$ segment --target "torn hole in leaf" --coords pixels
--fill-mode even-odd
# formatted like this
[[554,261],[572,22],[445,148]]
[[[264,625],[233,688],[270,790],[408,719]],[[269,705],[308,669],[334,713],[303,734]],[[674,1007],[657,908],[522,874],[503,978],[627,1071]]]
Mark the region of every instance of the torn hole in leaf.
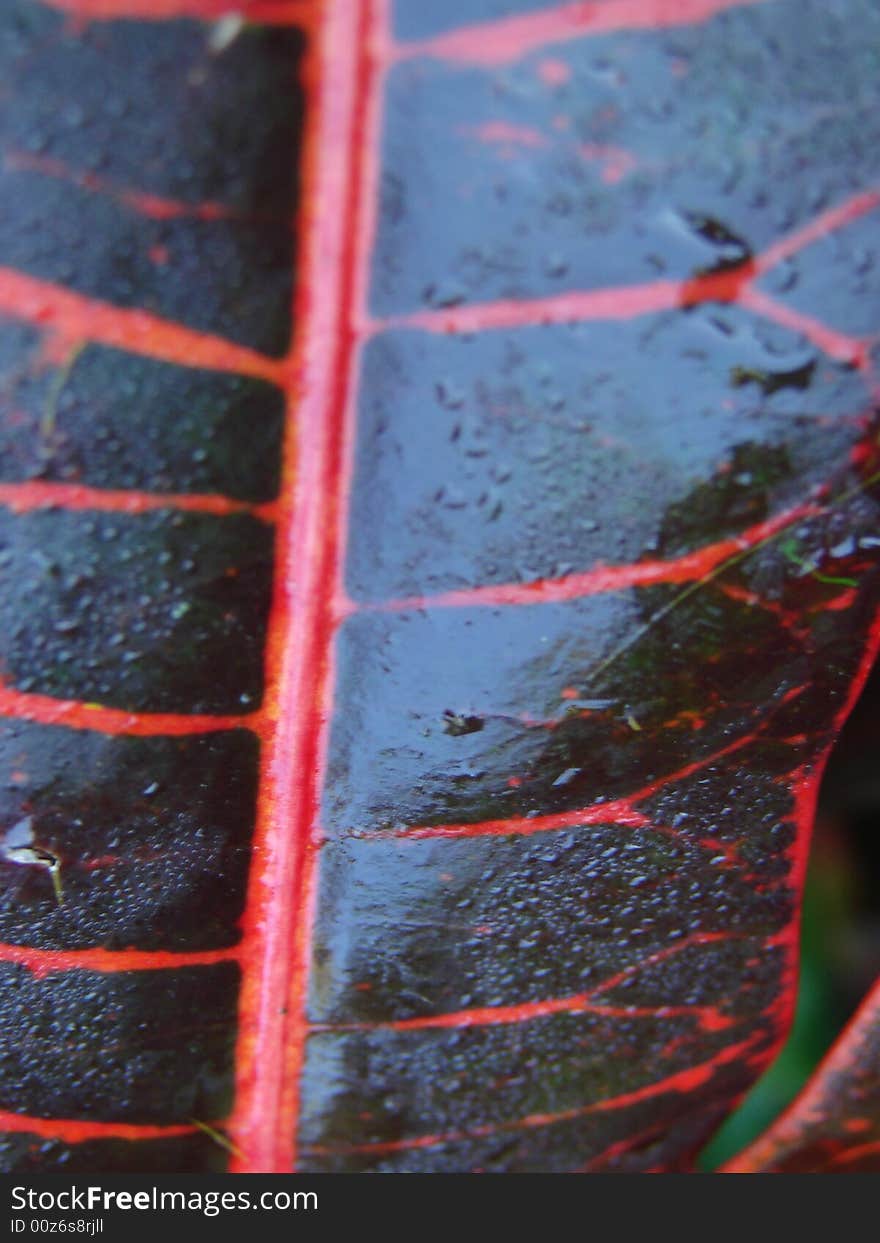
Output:
[[461,714],[448,709],[443,712],[443,722],[444,732],[455,737],[462,736],[472,733],[482,731],[484,727],[484,722],[483,718],[475,715]]
[[61,860],[59,856],[40,845],[34,838],[33,817],[27,815],[7,829],[0,840],[0,857],[10,863],[25,866],[33,866],[41,868],[49,873],[57,905],[63,905],[63,893],[61,877]]

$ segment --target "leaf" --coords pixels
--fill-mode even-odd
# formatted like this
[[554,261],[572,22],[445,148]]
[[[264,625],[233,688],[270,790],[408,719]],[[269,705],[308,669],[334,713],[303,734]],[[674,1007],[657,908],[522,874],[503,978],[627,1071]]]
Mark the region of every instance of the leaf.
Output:
[[228,1122],[245,1064],[236,1049],[244,968],[263,954],[256,897],[247,896],[255,845],[265,851],[268,793],[260,769],[276,735],[274,709],[264,708],[266,646],[271,640],[277,525],[289,521],[290,487],[279,507],[288,388],[296,160],[300,137],[302,36],[297,5],[271,5],[277,27],[193,21],[229,10],[214,2],[41,4],[17,0],[0,13],[0,56],[10,106],[4,111],[0,239],[0,482],[3,588],[0,604],[2,834],[0,1101],[4,1170],[203,1171],[222,1169],[238,1151]]
[[[875,381],[877,138],[872,5],[684,0],[670,6],[497,4],[253,3],[231,24],[214,0],[15,0],[0,14],[0,55],[12,100],[0,177],[0,363],[2,765],[0,1120],[3,1168],[18,1171],[681,1170],[772,1057],[790,1021],[796,972],[797,914],[816,791],[824,760],[877,652],[879,452]],[[299,187],[294,172],[303,107],[307,134]],[[21,858],[20,825],[41,865]]]
[[876,1172],[878,1167],[880,1102],[880,985],[876,985],[798,1099],[760,1139],[727,1165],[727,1172],[830,1173]]

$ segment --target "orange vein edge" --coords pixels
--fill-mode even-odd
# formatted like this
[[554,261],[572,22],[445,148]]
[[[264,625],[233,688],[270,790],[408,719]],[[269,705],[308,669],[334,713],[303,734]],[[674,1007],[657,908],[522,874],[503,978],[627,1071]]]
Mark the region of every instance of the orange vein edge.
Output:
[[192,19],[211,22],[227,16],[239,15],[250,23],[299,24],[311,13],[315,0],[240,0],[236,5],[235,0],[42,0],[48,7],[64,13],[77,21],[101,21],[122,20],[165,21],[175,19]]
[[189,1124],[156,1125],[65,1119],[51,1119],[0,1111],[0,1132],[33,1134],[45,1138],[71,1144],[103,1139],[117,1139],[136,1142],[148,1139],[160,1139],[192,1134],[196,1131],[196,1126]]
[[261,764],[261,788],[241,955],[243,975],[239,1015],[235,1104],[226,1130],[237,1152],[228,1168],[235,1173],[288,1172],[294,1168],[299,1079],[306,1033],[303,1004],[311,928],[311,886],[315,860],[313,826],[320,790],[326,697],[336,619],[333,597],[342,540],[347,379],[353,343],[349,315],[354,278],[354,222],[357,212],[359,125],[367,74],[366,11],[360,0],[338,0],[323,9],[309,45],[304,72],[310,104],[304,151],[304,186],[300,221],[301,275],[295,296],[299,331],[287,378],[288,417],[276,553],[274,596],[267,645],[267,711],[276,728],[266,734]]
[[[790,868],[788,880],[794,899],[794,915],[781,932],[770,939],[784,954],[784,963],[780,991],[773,1006],[777,1037],[764,1056],[764,1068],[769,1067],[779,1054],[787,1041],[794,1019],[799,990],[801,928],[803,917],[803,900],[818,798],[826,766],[843,727],[859,699],[874,665],[880,655],[880,610],[876,610],[868,630],[857,670],[850,683],[843,703],[835,716],[829,734],[830,740],[818,757],[793,785],[794,803],[792,819],[796,827],[796,835],[788,853]],[[770,1133],[775,1134],[780,1121],[773,1124]],[[735,1172],[732,1163],[723,1172]],[[788,1117],[794,1105],[782,1117]],[[807,1095],[809,1084],[802,1095]]]
[[467,64],[494,65],[506,64],[551,45],[575,39],[624,31],[652,30],[705,23],[725,11],[763,4],[768,0],[604,0],[598,4],[595,0],[570,1],[553,7],[533,10],[460,26],[427,39],[397,44],[390,51],[396,59],[426,56]]
[[[869,991],[856,1013],[835,1042],[801,1092],[782,1114],[759,1138],[724,1165],[721,1173],[759,1173],[774,1172],[773,1167],[779,1160],[794,1154],[811,1139],[810,1127],[828,1116],[827,1099],[834,1094],[834,1077],[851,1075],[857,1063],[857,1052],[880,1022],[880,978]],[[852,1149],[837,1154],[831,1163],[840,1164],[876,1147],[874,1143],[859,1146],[854,1143]]]

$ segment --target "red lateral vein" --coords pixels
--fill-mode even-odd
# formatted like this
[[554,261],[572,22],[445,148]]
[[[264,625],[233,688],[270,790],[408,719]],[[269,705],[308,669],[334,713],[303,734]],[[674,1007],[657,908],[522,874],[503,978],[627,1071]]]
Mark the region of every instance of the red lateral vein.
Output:
[[247,22],[280,25],[301,25],[313,14],[316,0],[43,0],[51,7],[84,21],[125,20],[162,21],[183,18],[212,21],[231,15],[241,15]]
[[142,736],[184,736],[240,728],[246,728],[261,734],[264,722],[262,713],[224,716],[220,715],[131,712],[76,700],[65,700],[17,690],[0,683],[0,718],[10,718],[50,725],[57,725],[115,735]]
[[600,565],[591,570],[554,579],[543,579],[522,583],[491,584],[426,596],[355,605],[360,609],[398,612],[436,608],[491,607],[554,603],[636,587],[690,582],[702,579],[736,555],[765,542],[790,525],[822,512],[823,507],[805,502],[753,526],[740,534],[670,560],[648,560],[617,566]]
[[399,44],[392,51],[396,58],[427,56],[473,64],[498,65],[517,59],[545,45],[581,37],[625,30],[653,29],[705,22],[726,9],[747,7],[765,0],[606,0],[595,2],[581,0],[538,12],[498,19],[468,26],[424,41]]
[[89,171],[71,169],[63,161],[13,150],[6,153],[3,159],[4,166],[13,171],[33,172],[46,177],[69,182],[83,189],[112,198],[130,210],[146,218],[160,221],[181,218],[188,218],[210,221],[247,218],[244,214],[217,202],[188,203],[118,185]]
[[870,366],[867,343],[788,306],[755,287],[756,280],[781,262],[880,206],[880,190],[873,188],[857,194],[823,213],[735,269],[699,275],[682,281],[666,280],[636,285],[572,291],[541,297],[470,304],[436,310],[424,310],[376,321],[365,318],[361,330],[369,335],[387,328],[411,327],[437,333],[460,333],[509,328],[623,319],[714,302],[737,304],[769,320],[802,333],[830,357],[865,370]]
[[803,618],[793,610],[787,609],[778,602],[765,598],[755,591],[730,583],[719,583],[719,590],[731,600],[768,612],[778,620],[779,624],[797,638],[803,638],[807,630],[803,623]]
[[660,1140],[664,1134],[664,1130],[658,1128],[656,1124],[614,1143],[582,1165],[570,1172],[575,1173],[586,1173],[599,1172],[618,1157],[625,1155],[633,1149],[647,1143],[653,1139]]
[[197,1126],[187,1124],[167,1126],[41,1118],[0,1111],[0,1133],[21,1133],[32,1134],[66,1143],[81,1143],[94,1140],[113,1139],[136,1141],[155,1138],[159,1139],[192,1134],[198,1131]]
[[880,1139],[850,1148],[829,1158],[828,1163],[829,1168],[843,1166],[876,1154],[880,1154]]
[[826,238],[841,228],[880,207],[880,189],[871,188],[821,213],[805,225],[782,238],[779,242],[769,245],[755,261],[757,275],[762,275],[776,265],[817,241]]
[[[447,838],[517,835],[526,836],[536,833],[597,824],[611,824],[634,828],[645,828],[666,834],[674,831],[654,823],[651,818],[638,810],[637,804],[759,740],[763,729],[772,719],[772,711],[758,728],[706,756],[693,761],[672,773],[659,778],[624,798],[592,804],[585,808],[537,816],[512,817],[468,823],[409,826],[401,828],[351,831],[346,835],[370,842],[390,839],[413,840],[436,837]],[[696,844],[700,845],[712,839],[697,839]]]
[[865,370],[869,362],[867,344],[859,338],[833,329],[815,318],[789,307],[745,282],[739,282],[734,293],[729,273],[720,278],[699,277],[687,282],[657,282],[646,285],[573,292],[540,298],[477,304],[438,311],[425,311],[365,325],[364,332],[374,333],[388,327],[412,327],[438,333],[454,334],[508,328],[580,323],[595,320],[625,320],[645,314],[694,306],[710,301],[737,304],[767,319],[801,333],[831,358]]
[[617,824],[632,827],[652,827],[648,817],[632,808],[630,799],[621,799],[592,805],[587,808],[531,817],[514,817],[470,823],[427,825],[385,830],[367,830],[354,832],[349,835],[368,841],[385,840],[390,838],[416,840],[427,838],[460,838],[476,836],[524,836],[572,827],[581,827],[594,824]]
[[198,331],[140,309],[119,307],[74,292],[51,282],[40,280],[8,267],[0,267],[0,314],[36,325],[52,334],[58,345],[71,349],[87,340],[184,366],[205,368],[254,376],[277,383],[284,375],[284,363],[222,338]]
[[702,1006],[617,1006],[591,1002],[587,998],[592,994],[583,994],[578,996],[507,1006],[476,1008],[421,1018],[375,1023],[314,1024],[312,1032],[379,1031],[385,1030],[399,1032],[433,1029],[460,1029],[524,1022],[559,1014],[592,1014],[602,1017],[631,1019],[644,1017],[659,1018],[687,1017],[695,1019],[701,1030],[722,1030],[732,1025],[735,1020],[722,1014],[716,1007]]
[[755,1047],[761,1036],[753,1035],[747,1039],[725,1048],[704,1062],[632,1091],[589,1104],[556,1112],[536,1113],[512,1121],[486,1125],[444,1133],[390,1141],[378,1141],[352,1145],[314,1146],[308,1151],[315,1155],[333,1155],[392,1152],[426,1148],[478,1139],[504,1132],[547,1127],[593,1114],[623,1109],[668,1093],[687,1094],[708,1083],[716,1070],[736,1061]]
[[739,299],[739,305],[767,319],[801,334],[831,358],[865,372],[870,369],[870,355],[868,343],[857,337],[838,331],[815,318],[786,305],[757,288],[749,287],[744,289]]
[[273,503],[258,505],[242,502],[217,494],[179,493],[156,493],[125,489],[118,490],[97,488],[79,484],[29,480],[24,482],[0,483],[0,504],[19,514],[44,509],[60,509],[76,511],[98,511],[131,514],[139,514],[161,509],[169,509],[223,516],[239,513],[248,513],[268,523],[275,521],[275,507]]
[[594,1002],[595,998],[618,987],[647,968],[673,957],[696,944],[709,944],[734,939],[743,934],[703,932],[693,934],[650,954],[585,992],[574,996],[506,1006],[473,1008],[431,1016],[396,1021],[369,1023],[313,1024],[312,1031],[384,1030],[405,1031],[438,1028],[462,1028],[522,1022],[561,1013],[592,1013],[609,1017],[651,1017],[660,1018],[684,1016],[695,1018],[700,1028],[707,1031],[723,1030],[736,1022],[735,1018],[724,1014],[716,1006],[647,1006],[609,1005]]
[[838,331],[807,315],[789,307],[750,285],[746,279],[733,273],[722,273],[680,282],[668,281],[587,291],[577,291],[537,298],[473,304],[433,311],[420,311],[380,321],[365,321],[363,331],[371,335],[386,328],[416,328],[436,333],[454,334],[511,328],[572,324],[593,321],[625,320],[648,314],[696,306],[708,302],[735,303],[765,318],[802,333],[830,357],[864,369],[867,357],[866,344],[860,339]]
[[237,960],[240,951],[236,947],[215,950],[193,951],[141,951],[133,949],[111,950],[96,948],[76,950],[48,950],[4,944],[0,944],[0,962],[21,965],[39,977],[75,969],[106,973],[155,970],[200,966]]
[[608,977],[593,988],[589,995],[594,997],[611,991],[648,968],[674,957],[695,945],[705,945],[736,940],[748,939],[749,934],[744,932],[712,931],[702,931],[692,933],[659,950],[653,951],[638,961]]
[[679,309],[687,287],[684,282],[667,280],[641,284],[584,291],[576,290],[541,297],[468,304],[434,310],[420,310],[376,321],[365,321],[365,333],[373,333],[390,328],[415,328],[437,333],[466,333],[497,329],[583,322],[591,320],[607,320],[628,319],[654,312]]

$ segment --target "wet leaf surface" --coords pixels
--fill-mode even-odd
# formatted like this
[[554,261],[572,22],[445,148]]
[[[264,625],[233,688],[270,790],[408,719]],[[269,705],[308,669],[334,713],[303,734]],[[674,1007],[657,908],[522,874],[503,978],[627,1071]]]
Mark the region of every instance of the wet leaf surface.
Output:
[[[208,0],[152,17],[125,7],[96,19],[89,0],[14,0],[0,15],[5,110],[0,148],[0,599],[0,1161],[12,1171],[681,1171],[773,1056],[791,1019],[805,854],[821,767],[879,646],[880,462],[877,379],[880,29],[867,0],[694,0],[638,6],[336,0],[316,12],[253,0],[242,28],[218,27]],[[872,1019],[817,1087],[823,1109],[792,1122],[753,1161],[774,1168],[873,1168]],[[303,111],[315,156],[296,171]]]

